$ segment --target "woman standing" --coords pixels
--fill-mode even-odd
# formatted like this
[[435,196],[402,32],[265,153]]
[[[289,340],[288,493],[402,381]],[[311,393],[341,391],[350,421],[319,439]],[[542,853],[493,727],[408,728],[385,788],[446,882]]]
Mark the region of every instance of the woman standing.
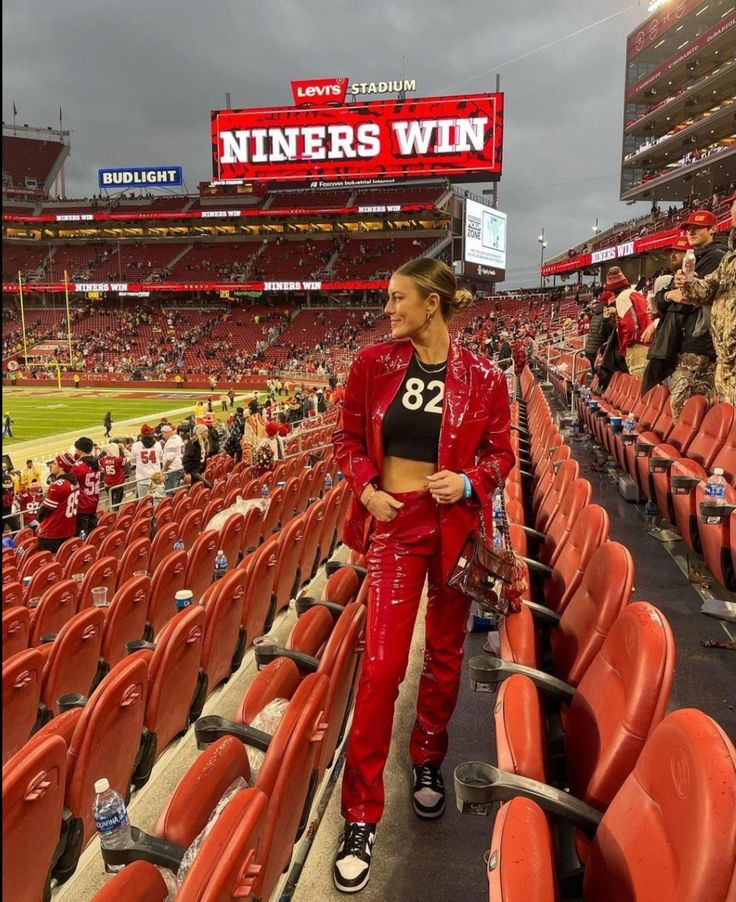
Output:
[[510,413],[505,376],[487,359],[473,354],[450,339],[447,323],[452,315],[472,303],[470,292],[459,290],[451,269],[436,259],[420,258],[401,267],[391,277],[386,308],[394,340],[359,351],[349,373],[344,403],[333,439],[336,459],[354,494],[343,537],[350,548],[367,555],[369,588],[366,646],[348,749],[342,791],[342,812],[346,821],[333,872],[335,884],[341,891],[356,892],[367,884],[376,829],[384,804],[382,776],[389,749],[394,705],[406,669],[415,620],[425,580],[429,578],[424,668],[420,680],[416,719],[409,746],[413,772],[413,808],[420,818],[437,818],[443,813],[445,801],[440,766],[447,750],[447,726],[456,703],[470,600],[446,584],[470,531],[477,527],[480,508],[489,504],[493,492],[515,462],[510,443]]
[[112,418],[111,413],[109,410],[105,415],[103,420],[104,434],[104,438],[109,441],[111,434],[112,422]]
[[210,488],[210,483],[205,479],[203,474],[206,466],[206,460],[210,450],[209,445],[209,431],[207,426],[201,424],[194,427],[193,437],[186,445],[182,458],[182,465],[185,476],[188,476],[191,484],[200,481]]

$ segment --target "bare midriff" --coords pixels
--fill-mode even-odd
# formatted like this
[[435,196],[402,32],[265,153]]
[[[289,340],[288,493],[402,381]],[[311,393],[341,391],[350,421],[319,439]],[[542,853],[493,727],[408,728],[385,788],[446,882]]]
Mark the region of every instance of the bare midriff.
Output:
[[383,462],[383,474],[381,489],[389,493],[397,493],[410,492],[428,489],[427,477],[437,472],[436,465],[428,462],[412,460],[391,456],[386,456]]

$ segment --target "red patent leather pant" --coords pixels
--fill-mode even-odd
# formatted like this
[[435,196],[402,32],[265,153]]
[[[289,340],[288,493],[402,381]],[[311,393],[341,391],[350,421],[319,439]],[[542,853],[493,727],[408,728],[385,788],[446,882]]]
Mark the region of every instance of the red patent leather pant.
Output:
[[347,820],[374,823],[380,819],[384,805],[383,772],[389,750],[396,697],[406,672],[413,630],[425,580],[429,576],[424,663],[419,685],[417,714],[408,749],[413,763],[441,765],[448,746],[447,726],[456,705],[470,600],[447,586],[441,568],[437,504],[428,492],[392,493],[404,506],[391,523],[377,523],[367,556],[369,589],[365,650],[348,747],[342,789],[342,815]]

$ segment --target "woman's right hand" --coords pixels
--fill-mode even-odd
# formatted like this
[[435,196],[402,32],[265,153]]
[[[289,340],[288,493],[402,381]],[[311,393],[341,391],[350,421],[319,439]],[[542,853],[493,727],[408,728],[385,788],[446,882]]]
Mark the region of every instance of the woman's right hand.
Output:
[[380,522],[390,522],[396,517],[399,511],[405,505],[386,492],[379,490],[375,490],[373,486],[368,485],[361,496],[361,501],[370,513]]

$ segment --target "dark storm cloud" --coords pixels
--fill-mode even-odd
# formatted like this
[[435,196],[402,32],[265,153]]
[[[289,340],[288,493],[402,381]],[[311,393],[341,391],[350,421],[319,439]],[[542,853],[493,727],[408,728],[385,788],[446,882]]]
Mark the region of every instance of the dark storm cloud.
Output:
[[[403,57],[406,75],[416,79],[420,95],[494,90],[495,67],[624,9],[621,15],[572,39],[500,69],[506,100],[506,133],[500,207],[509,213],[509,285],[534,283],[538,277],[539,231],[544,225],[548,257],[587,237],[597,215],[602,226],[634,214],[618,201],[625,37],[646,14],[645,8],[609,0],[491,3],[486,0],[396,0],[271,0],[267,3],[227,0],[207,5],[193,0],[111,3],[104,0],[7,0],[3,5],[3,119],[11,121],[13,100],[18,108],[18,123],[58,126],[58,108],[63,107],[64,127],[72,129],[72,153],[67,168],[67,194],[81,196],[95,194],[97,167],[161,163],[182,164],[190,191],[209,176],[209,112],[224,105],[225,92],[230,91],[234,106],[290,104],[289,79],[346,75],[355,81],[400,77]],[[490,69],[482,78],[468,78]]]

